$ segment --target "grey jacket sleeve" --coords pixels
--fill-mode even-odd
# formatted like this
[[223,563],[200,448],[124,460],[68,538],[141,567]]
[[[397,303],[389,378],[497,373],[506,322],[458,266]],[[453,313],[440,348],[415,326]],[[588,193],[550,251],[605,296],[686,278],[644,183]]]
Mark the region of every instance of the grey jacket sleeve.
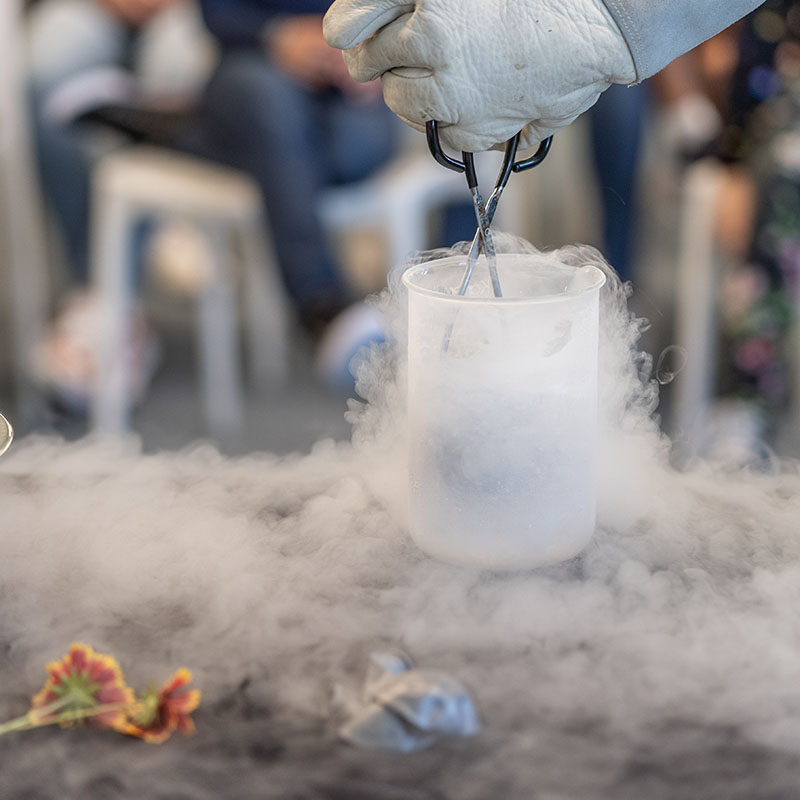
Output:
[[674,59],[715,35],[762,4],[765,0],[603,0],[622,31],[633,57],[637,72],[637,80],[641,81],[653,75]]

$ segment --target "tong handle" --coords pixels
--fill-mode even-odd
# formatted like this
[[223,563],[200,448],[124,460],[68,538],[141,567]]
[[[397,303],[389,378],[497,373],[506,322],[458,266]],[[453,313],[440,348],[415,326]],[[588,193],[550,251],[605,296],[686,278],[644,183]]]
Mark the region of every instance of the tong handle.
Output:
[[[463,161],[459,161],[446,153],[443,149],[440,142],[437,121],[431,120],[426,123],[426,134],[429,150],[436,161],[441,165],[451,170],[461,173],[466,173],[468,183],[471,189],[477,186],[477,177],[475,172],[473,154],[466,152],[462,153]],[[534,155],[515,163],[515,159],[521,133],[518,133],[507,142],[505,158],[497,185],[505,187],[511,172],[518,173],[529,170],[541,164],[548,154],[552,144],[552,136],[542,141]]]
[[517,174],[535,167],[539,165],[547,156],[552,146],[553,136],[550,136],[541,142],[535,154],[527,159],[514,163],[512,167],[512,171]]
[[445,153],[441,145],[438,132],[438,122],[434,120],[426,122],[426,136],[429,149],[433,157],[440,165],[459,173],[464,173],[466,169],[465,162],[457,160]]

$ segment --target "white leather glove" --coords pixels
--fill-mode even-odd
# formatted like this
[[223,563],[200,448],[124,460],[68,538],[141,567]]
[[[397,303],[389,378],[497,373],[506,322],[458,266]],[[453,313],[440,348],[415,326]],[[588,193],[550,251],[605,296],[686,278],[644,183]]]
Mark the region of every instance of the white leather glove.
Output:
[[523,146],[531,147],[586,111],[611,83],[632,83],[637,78],[633,60],[622,34],[601,0],[336,0],[323,20],[327,43],[345,51],[345,59],[353,77],[363,83],[381,76],[386,104],[403,120],[419,130],[431,118],[440,121],[442,142],[457,150],[482,151],[501,144],[523,129]]

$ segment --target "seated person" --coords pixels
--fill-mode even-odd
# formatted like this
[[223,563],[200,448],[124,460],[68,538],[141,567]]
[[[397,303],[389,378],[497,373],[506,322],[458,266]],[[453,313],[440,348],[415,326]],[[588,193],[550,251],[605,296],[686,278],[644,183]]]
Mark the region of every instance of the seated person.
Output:
[[[136,91],[141,42],[167,9],[182,4],[186,0],[35,0],[26,17],[32,125],[44,197],[64,238],[68,289],[59,313],[33,354],[32,375],[63,409],[76,413],[86,410],[93,372],[93,338],[98,312],[96,301],[87,290],[90,188],[92,166],[107,149],[120,143],[108,140],[108,129],[79,118],[83,103],[101,100],[124,100]],[[155,342],[139,319],[130,348],[134,396],[142,394],[155,364]],[[179,58],[186,62],[188,55],[175,56],[175,69],[180,70]]]
[[[181,4],[186,0],[37,0],[28,15],[29,67],[32,96],[34,129],[44,192],[64,233],[73,281],[83,285],[87,280],[88,188],[91,165],[97,156],[96,127],[74,121],[65,105],[79,103],[78,93],[124,99],[134,88],[140,41],[146,30],[169,7]],[[93,83],[85,79],[79,91],[65,92],[68,85],[78,90],[78,79],[93,76]]]
[[379,84],[358,84],[349,77],[341,53],[327,46],[322,35],[322,19],[330,0],[200,0],[206,24],[221,46],[221,60],[207,87],[195,122],[182,143],[191,152],[226,163],[252,175],[261,190],[285,285],[305,329],[317,339],[330,321],[355,300],[330,250],[317,213],[317,203],[323,188],[364,179],[387,161],[395,150],[397,122],[382,102]]
[[[397,122],[383,104],[377,86],[365,87],[350,80],[340,53],[324,43],[320,24],[327,2],[226,1],[201,3],[206,22],[221,46],[220,62],[190,119],[173,129],[167,145],[238,168],[252,175],[261,188],[287,291],[305,328],[317,339],[330,321],[355,300],[331,254],[316,213],[317,198],[324,187],[365,178],[392,155]],[[75,285],[85,284],[87,276],[87,226],[92,148],[87,145],[90,129],[86,122],[54,124],[40,112],[53,84],[42,79],[42,72],[62,78],[105,64],[132,64],[138,35],[165,7],[182,0],[40,0],[45,5],[80,11],[88,24],[77,24],[81,16],[65,17],[84,38],[67,36],[71,53],[86,56],[59,70],[34,70],[34,91],[40,160],[47,193],[64,225]],[[90,337],[94,313],[91,296],[83,294],[60,315],[39,352],[38,369],[44,382],[74,408],[86,403],[92,373]],[[131,342],[139,383],[145,384],[151,360],[146,341]],[[355,337],[380,335],[373,317],[355,314],[361,327]],[[134,394],[141,394],[143,385],[131,387]]]

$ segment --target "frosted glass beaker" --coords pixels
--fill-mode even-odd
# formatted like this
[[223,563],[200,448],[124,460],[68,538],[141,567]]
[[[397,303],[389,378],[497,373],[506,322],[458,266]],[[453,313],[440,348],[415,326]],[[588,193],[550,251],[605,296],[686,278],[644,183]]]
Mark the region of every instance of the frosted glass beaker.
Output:
[[413,267],[403,275],[409,302],[409,413],[410,534],[424,551],[445,561],[497,568],[528,568],[561,561],[578,554],[590,540],[595,527],[599,294],[606,277],[597,266],[571,267],[543,255],[498,255],[498,270],[504,297],[494,298],[484,258],[479,261],[466,297],[456,295],[465,266],[465,257],[451,257]]

